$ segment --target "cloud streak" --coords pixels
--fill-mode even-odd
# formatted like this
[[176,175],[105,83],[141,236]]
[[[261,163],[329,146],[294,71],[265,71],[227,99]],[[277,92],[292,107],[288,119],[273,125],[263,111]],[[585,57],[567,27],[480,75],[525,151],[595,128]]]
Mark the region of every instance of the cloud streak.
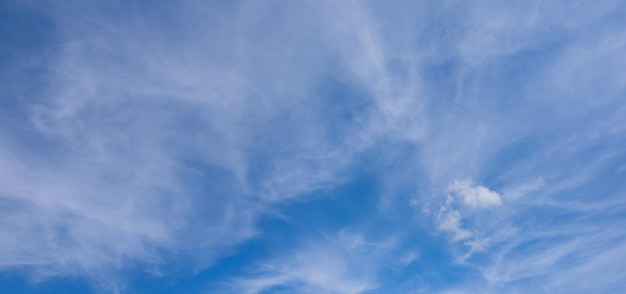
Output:
[[[215,267],[220,273],[229,256],[254,256],[240,265],[249,269],[204,284],[225,286],[224,291],[259,293],[267,291],[327,292],[331,293],[468,291],[472,292],[565,291],[618,292],[624,281],[623,236],[616,225],[623,222],[626,113],[624,7],[619,1],[602,1],[598,4],[535,1],[506,5],[487,0],[459,3],[395,1],[391,3],[311,1],[295,4],[267,1],[150,3],[143,1],[65,2],[21,1],[10,4],[52,24],[40,32],[51,37],[29,49],[13,41],[0,48],[2,55],[22,57],[0,67],[0,109],[0,227],[0,269],[43,280],[53,277],[83,276],[110,287],[104,291],[132,292],[121,272],[136,270],[155,276],[182,271],[190,277]],[[282,218],[296,204],[312,210],[322,221],[307,223],[318,236],[292,235],[263,223]],[[295,243],[287,250],[242,254],[246,244],[268,242],[278,235]],[[339,199],[340,193],[350,194],[348,204]],[[367,183],[361,191],[349,183]]]
[[[37,60],[50,71],[44,95],[32,97],[24,113],[30,131],[25,139],[11,129],[4,129],[3,138],[12,143],[3,147],[0,160],[6,168],[1,184],[3,202],[15,208],[3,217],[2,230],[7,239],[2,244],[3,268],[26,265],[42,276],[112,271],[136,260],[156,267],[169,256],[192,252],[202,267],[212,263],[227,248],[256,234],[253,221],[273,204],[344,181],[343,173],[356,155],[373,145],[389,128],[404,134],[402,126],[420,106],[412,98],[412,85],[398,85],[386,68],[386,57],[365,10],[353,3],[338,9],[310,3],[301,8],[241,3],[224,5],[186,3],[149,9],[143,4],[123,6],[119,3],[100,3],[93,6],[70,2],[62,4],[32,4],[52,18],[62,37],[55,43],[49,57]],[[338,58],[341,73],[347,77],[344,88],[365,86],[366,99],[333,101],[333,86],[322,76],[330,73],[325,65]],[[328,125],[318,124],[327,113],[351,111],[351,121],[333,118]],[[308,9],[318,10],[328,17],[317,20],[298,19]],[[168,25],[161,23],[161,16],[176,20]],[[228,20],[218,16],[223,12],[234,16]],[[363,111],[352,111],[354,104],[363,106]],[[266,19],[270,13],[279,17],[271,22]],[[311,29],[312,33],[304,35],[298,32]],[[37,140],[41,147],[29,143]]]

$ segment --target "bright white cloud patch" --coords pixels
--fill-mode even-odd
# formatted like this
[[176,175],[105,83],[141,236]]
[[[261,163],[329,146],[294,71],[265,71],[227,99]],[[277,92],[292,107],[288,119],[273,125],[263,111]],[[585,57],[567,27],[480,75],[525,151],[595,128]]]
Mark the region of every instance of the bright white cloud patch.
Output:
[[448,185],[448,190],[457,194],[462,200],[465,205],[472,208],[485,208],[498,206],[502,205],[502,201],[499,194],[496,192],[491,190],[486,187],[478,185],[474,185],[471,181],[461,181],[457,180]]

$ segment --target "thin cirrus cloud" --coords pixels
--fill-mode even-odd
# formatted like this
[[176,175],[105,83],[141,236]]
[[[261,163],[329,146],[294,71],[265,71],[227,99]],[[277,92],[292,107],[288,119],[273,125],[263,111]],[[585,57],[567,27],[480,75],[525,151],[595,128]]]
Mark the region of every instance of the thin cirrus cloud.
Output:
[[355,248],[341,246],[340,242],[323,238],[319,243],[305,244],[292,255],[286,255],[259,266],[254,276],[230,281],[231,289],[236,292],[245,293],[257,293],[273,289],[280,289],[305,293],[361,293],[373,290],[379,287],[376,282],[371,280],[370,273],[374,264],[371,256],[366,256],[373,251],[369,249],[355,253],[350,251]]
[[158,291],[238,293],[387,293],[620,292],[626,279],[624,234],[617,224],[624,222],[626,200],[623,196],[626,134],[626,81],[624,4],[617,1],[499,3],[493,0],[458,3],[395,1],[390,3],[314,1],[296,3],[245,1],[228,2],[68,1],[61,3],[10,1],[1,5],[0,95],[0,268],[5,281],[0,290],[17,292],[15,284],[72,292],[66,278],[85,280],[87,292],[153,293]]

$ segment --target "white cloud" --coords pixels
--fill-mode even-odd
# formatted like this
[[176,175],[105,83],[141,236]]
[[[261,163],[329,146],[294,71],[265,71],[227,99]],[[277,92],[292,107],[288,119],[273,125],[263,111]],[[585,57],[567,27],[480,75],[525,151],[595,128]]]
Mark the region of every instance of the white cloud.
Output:
[[280,286],[285,286],[299,293],[322,293],[355,294],[362,293],[376,288],[376,284],[366,279],[356,277],[352,277],[352,270],[348,268],[342,257],[326,253],[310,256],[308,252],[298,256],[292,256],[293,260],[284,263],[276,264],[266,264],[264,273],[257,277],[246,279],[233,281],[234,287],[243,293],[259,293],[265,290]]
[[[583,9],[545,1],[511,6],[488,2],[459,5],[405,4],[368,10],[358,2],[313,2],[281,6],[251,1],[220,6],[184,2],[166,12],[167,27],[137,6],[124,7],[133,21],[104,13],[112,8],[70,1],[40,8],[43,13],[56,15],[56,25],[64,39],[45,50],[47,87],[26,100],[24,126],[0,125],[0,268],[26,267],[43,276],[65,274],[106,275],[138,260],[158,272],[163,252],[189,253],[204,267],[230,247],[255,234],[255,218],[273,204],[344,182],[354,157],[373,147],[384,149],[385,157],[407,143],[404,174],[424,176],[436,191],[446,187],[459,201],[448,198],[442,210],[435,209],[428,188],[410,203],[435,219],[437,228],[475,252],[497,248],[485,256],[489,276],[497,284],[563,271],[559,262],[569,256],[583,257],[579,268],[557,282],[561,286],[585,276],[598,276],[625,252],[622,240],[605,239],[596,243],[552,240],[560,231],[542,231],[542,236],[533,235],[535,228],[552,225],[572,236],[581,236],[580,227],[553,225],[542,220],[523,228],[539,208],[576,213],[577,224],[610,236],[615,223],[622,222],[623,196],[604,193],[611,185],[594,190],[590,183],[609,166],[621,170],[625,107],[618,101],[624,94],[624,36],[621,22],[612,18],[624,11],[619,1],[609,1]],[[381,244],[368,242],[363,234],[344,231],[339,247],[317,251],[313,246],[270,265],[265,274],[246,282],[252,292],[278,285],[305,285],[308,290],[355,293],[378,286],[360,274],[349,254],[359,254]],[[346,101],[353,94],[319,93],[329,75],[359,92],[359,111]],[[505,188],[497,192],[487,187],[455,179],[490,174]],[[352,111],[350,121],[327,121],[340,116],[324,105],[332,99],[335,106]],[[554,244],[533,253],[513,250],[531,242]],[[606,280],[616,285],[623,281],[623,267],[618,267]],[[514,179],[534,179],[538,182],[519,185]],[[606,30],[605,19],[612,19],[615,31]],[[393,186],[408,186],[400,176]],[[591,249],[600,259],[583,254]],[[428,102],[423,93],[438,97]],[[521,197],[532,192],[542,197]],[[411,253],[402,261],[414,261]],[[595,219],[613,220],[596,224]]]
[[[385,43],[380,40],[375,23],[358,3],[323,5],[312,3],[282,7],[288,12],[276,17],[265,5],[251,2],[217,7],[183,3],[173,9],[163,7],[175,22],[163,24],[163,18],[146,15],[138,7],[128,7],[127,15],[143,15],[132,20],[106,14],[109,9],[70,1],[56,6],[39,6],[42,12],[52,17],[63,38],[45,55],[54,57],[41,61],[49,74],[42,93],[25,105],[29,136],[11,133],[17,130],[0,127],[2,142],[0,149],[0,200],[15,207],[0,218],[0,268],[26,265],[42,275],[111,273],[129,263],[159,268],[164,253],[173,252],[178,256],[192,255],[198,269],[210,264],[228,248],[256,234],[254,220],[273,204],[346,181],[345,170],[356,156],[393,132],[392,140],[418,140],[425,128],[418,124],[423,103],[415,82],[397,78],[388,69]],[[336,101],[333,93],[317,92],[329,74],[328,63],[343,81],[365,93],[353,99],[366,106],[362,111],[353,111],[350,99]],[[334,106],[351,110],[351,121],[327,121],[343,115],[328,114],[329,95]],[[307,17],[313,9],[326,16],[314,20]]]
[[473,236],[472,232],[462,227],[461,222],[461,216],[459,211],[453,210],[449,210],[442,208],[438,215],[438,225],[441,230],[453,233],[452,241],[458,241],[465,240]]
[[465,205],[471,208],[486,208],[491,207],[498,206],[502,205],[502,201],[498,193],[487,188],[483,186],[478,185],[474,185],[471,181],[465,181],[455,180],[448,186],[448,190],[457,194],[462,200]]
[[[237,293],[259,293],[278,286],[287,287],[291,291],[299,293],[318,293],[357,294],[376,289],[378,285],[374,279],[376,257],[370,249],[365,252],[351,248],[345,248],[344,240],[338,239],[324,239],[304,245],[300,248],[290,248],[291,253],[280,255],[271,260],[262,263],[252,276],[245,278],[237,278],[230,281],[227,288]],[[340,233],[340,238],[345,233]]]

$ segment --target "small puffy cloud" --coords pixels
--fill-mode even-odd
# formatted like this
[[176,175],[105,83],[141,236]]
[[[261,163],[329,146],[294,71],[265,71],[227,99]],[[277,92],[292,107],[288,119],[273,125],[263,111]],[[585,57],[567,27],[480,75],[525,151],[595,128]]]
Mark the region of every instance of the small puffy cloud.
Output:
[[485,208],[498,206],[502,205],[502,201],[500,195],[496,192],[489,189],[483,186],[478,185],[474,185],[471,181],[462,181],[456,180],[448,186],[448,190],[455,193],[462,199],[464,204],[469,207],[474,208]]

